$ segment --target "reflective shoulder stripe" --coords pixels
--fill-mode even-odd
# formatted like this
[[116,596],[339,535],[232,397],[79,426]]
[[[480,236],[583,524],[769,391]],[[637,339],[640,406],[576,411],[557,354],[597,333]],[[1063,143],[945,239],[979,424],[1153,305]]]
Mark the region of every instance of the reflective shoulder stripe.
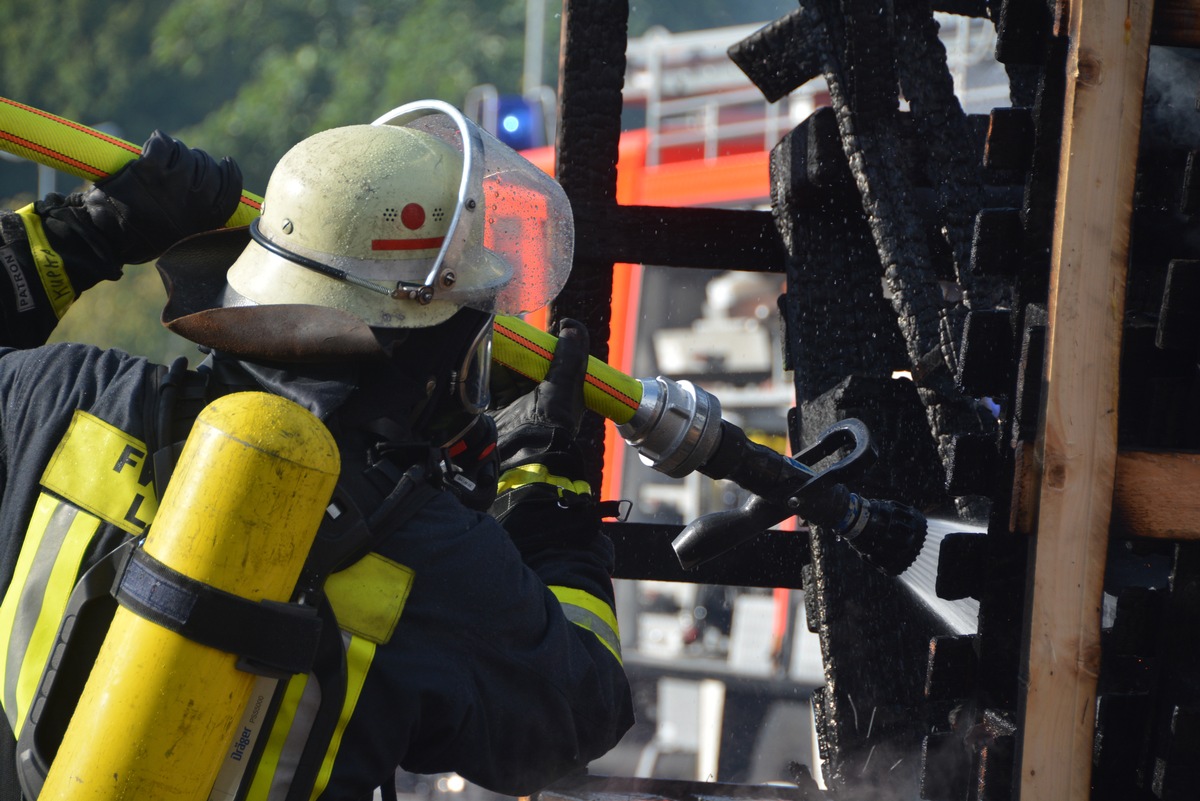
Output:
[[550,590],[560,602],[566,617],[570,622],[593,633],[604,647],[608,649],[619,662],[623,664],[621,651],[618,622],[612,608],[607,602],[582,590],[561,586],[549,586]]
[[16,212],[24,224],[27,234],[32,255],[43,287],[57,317],[61,319],[77,297],[65,269],[63,259],[50,245],[43,228],[41,218],[34,212],[34,208],[32,203]]
[[4,709],[15,734],[19,734],[47,661],[86,550],[101,525],[101,520],[74,506],[44,493],[39,497],[21,548],[14,576],[0,606],[0,684]]
[[387,643],[392,636],[412,587],[415,574],[412,569],[375,553],[370,553],[347,568],[330,575],[326,582],[325,590],[336,616],[340,628],[378,644]]
[[76,411],[66,433],[53,454],[42,477],[42,485],[81,508],[131,534],[141,534],[153,519],[158,503],[154,485],[152,464],[145,444],[105,421],[86,412]]
[[[16,732],[18,728],[16,693],[16,683],[27,637],[13,634],[22,595],[36,564],[41,568],[46,559],[37,560],[41,537],[36,535],[44,532],[59,501],[43,494],[37,501],[15,568],[14,574],[0,607],[0,639],[4,643],[0,654],[0,698],[11,727]],[[10,653],[16,656],[10,669]],[[13,678],[9,680],[10,672]]]
[[[297,764],[305,745],[321,696],[315,681],[311,681],[305,676],[292,677],[288,685],[245,801],[283,801],[287,796]],[[347,690],[333,737],[323,759],[311,797],[315,799],[325,789],[332,774],[332,768],[346,728],[357,704],[376,650],[376,643],[343,632],[347,663]]]

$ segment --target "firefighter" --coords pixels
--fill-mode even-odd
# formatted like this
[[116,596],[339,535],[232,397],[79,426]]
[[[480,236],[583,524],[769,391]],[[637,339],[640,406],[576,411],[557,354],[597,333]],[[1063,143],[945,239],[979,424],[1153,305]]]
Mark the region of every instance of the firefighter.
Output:
[[[574,441],[581,414],[588,332],[576,322],[562,322],[558,350],[545,381],[507,406],[487,414],[492,314],[525,312],[552,299],[570,270],[570,211],[556,185],[448,106],[431,101],[393,124],[340,127],[302,140],[275,166],[260,217],[247,229],[218,229],[239,203],[239,168],[155,132],[137,160],[82,194],[54,195],[0,218],[0,256],[9,280],[0,283],[0,416],[0,519],[7,537],[0,545],[0,699],[13,736],[4,739],[2,800],[36,793],[38,766],[55,740],[53,715],[30,711],[65,611],[84,591],[80,577],[147,530],[179,447],[200,408],[222,394],[249,389],[272,392],[307,407],[327,425],[339,445],[343,471],[301,582],[337,622],[336,654],[317,653],[311,673],[284,678],[261,704],[273,721],[253,742],[235,739],[228,753],[248,770],[236,779],[248,799],[363,799],[390,787],[397,766],[414,773],[454,772],[499,794],[527,794],[609,751],[633,722],[629,689],[621,661],[610,577],[612,558]],[[41,345],[72,301],[92,285],[164,253],[157,264],[169,292],[163,322],[208,354],[195,370],[78,344]],[[537,241],[489,224],[505,215],[537,224]]]

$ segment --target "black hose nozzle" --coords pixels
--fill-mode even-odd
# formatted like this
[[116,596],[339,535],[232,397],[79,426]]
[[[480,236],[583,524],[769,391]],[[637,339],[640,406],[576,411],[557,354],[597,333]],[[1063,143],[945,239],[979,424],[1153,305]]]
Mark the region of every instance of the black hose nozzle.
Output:
[[[740,508],[706,514],[685,527],[672,544],[685,570],[716,557],[793,514],[812,524],[833,531],[848,541],[864,559],[885,574],[894,576],[903,572],[918,556],[926,534],[926,521],[918,511],[892,502],[861,499],[841,482],[857,479],[877,455],[867,427],[856,419],[845,419],[828,428],[811,447],[792,459],[750,440],[741,428],[721,418],[719,400],[698,386],[661,377],[641,383],[644,391],[637,412],[618,429],[649,466],[671,477],[681,477],[696,470],[714,479],[729,480],[752,494]],[[834,460],[819,471],[808,465]]]
[[845,531],[837,532],[865,561],[887,576],[899,576],[915,561],[923,546],[927,530],[927,519],[915,509],[890,501],[861,499],[861,510],[856,521]]
[[863,559],[885,575],[898,576],[914,562],[923,546],[927,528],[926,518],[916,509],[891,501],[862,498],[840,483],[822,488],[820,492],[800,492],[795,497],[796,513],[809,523],[834,532],[849,544]]

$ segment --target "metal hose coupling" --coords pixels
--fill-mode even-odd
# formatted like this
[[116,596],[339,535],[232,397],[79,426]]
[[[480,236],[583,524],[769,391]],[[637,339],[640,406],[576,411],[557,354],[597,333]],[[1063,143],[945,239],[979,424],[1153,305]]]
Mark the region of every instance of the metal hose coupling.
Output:
[[643,390],[639,407],[629,421],[617,427],[618,432],[638,453],[643,462],[657,471],[674,478],[681,478],[697,470],[706,463],[715,451],[721,439],[722,416],[719,400],[713,395],[688,381],[677,381],[660,376],[654,379],[638,379]]

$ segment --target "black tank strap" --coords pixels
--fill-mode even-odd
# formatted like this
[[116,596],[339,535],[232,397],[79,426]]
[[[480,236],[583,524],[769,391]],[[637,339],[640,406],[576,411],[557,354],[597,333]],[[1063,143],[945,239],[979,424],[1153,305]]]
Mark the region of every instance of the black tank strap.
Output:
[[112,591],[119,604],[142,617],[196,642],[240,656],[239,669],[277,678],[308,672],[312,667],[322,624],[315,607],[266,600],[255,602],[224,591],[180,573],[152,556],[140,546],[129,550],[118,568]]

